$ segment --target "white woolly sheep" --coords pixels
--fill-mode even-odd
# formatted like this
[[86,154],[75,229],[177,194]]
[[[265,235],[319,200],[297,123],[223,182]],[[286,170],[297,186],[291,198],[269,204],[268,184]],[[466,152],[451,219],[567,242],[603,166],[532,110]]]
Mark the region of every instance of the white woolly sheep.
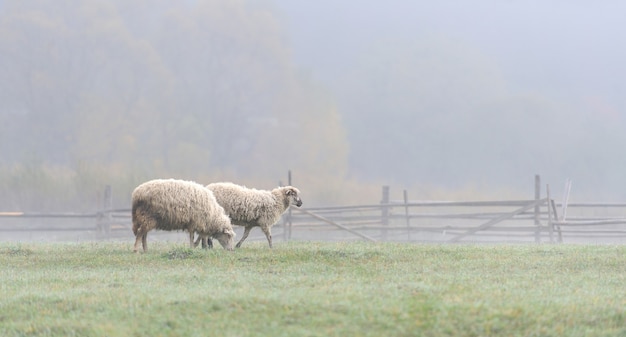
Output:
[[233,246],[235,234],[230,221],[223,208],[217,202],[213,193],[202,185],[189,181],[170,179],[158,179],[146,182],[138,186],[132,193],[132,214],[133,232],[136,237],[134,252],[138,250],[140,241],[142,242],[143,252],[147,251],[147,234],[151,229],[169,230],[185,230],[189,232],[190,246],[194,247],[193,237],[195,232],[207,237],[211,236],[217,239],[226,250],[233,250]]
[[[297,188],[290,186],[276,188],[270,191],[247,188],[243,186],[228,182],[208,184],[206,187],[213,192],[218,202],[224,209],[226,213],[231,219],[232,224],[245,227],[244,233],[241,239],[236,246],[238,248],[242,245],[243,241],[247,238],[252,228],[259,226],[264,233],[268,241],[270,249],[272,245],[271,228],[280,218],[285,211],[293,204],[299,207],[303,204],[300,196],[300,192]],[[210,245],[210,237],[201,235],[195,243],[197,245],[200,239],[203,243],[203,248],[208,240]]]

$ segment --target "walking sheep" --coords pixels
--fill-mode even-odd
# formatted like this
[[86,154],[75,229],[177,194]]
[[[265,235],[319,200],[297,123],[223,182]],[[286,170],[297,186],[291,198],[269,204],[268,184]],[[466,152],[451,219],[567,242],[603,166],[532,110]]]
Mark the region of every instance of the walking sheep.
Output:
[[[253,227],[260,227],[267,239],[271,249],[272,243],[271,228],[280,218],[283,213],[293,204],[299,207],[303,204],[300,196],[300,192],[297,188],[290,186],[276,188],[270,191],[247,188],[243,186],[228,182],[208,184],[206,187],[213,192],[217,200],[231,219],[232,224],[245,227],[244,233],[241,239],[236,245],[238,249],[247,237]],[[201,235],[195,243],[196,246],[201,239],[204,247],[207,241],[211,239],[205,235]]]
[[137,252],[141,241],[143,248],[143,252],[147,251],[147,234],[151,229],[169,230],[185,230],[189,232],[190,246],[194,247],[193,239],[195,231],[203,236],[216,238],[225,250],[233,250],[233,246],[235,234],[230,221],[223,208],[217,202],[212,192],[203,186],[194,182],[171,179],[159,179],[146,182],[138,186],[132,193],[132,214],[133,232],[136,238],[133,252]]

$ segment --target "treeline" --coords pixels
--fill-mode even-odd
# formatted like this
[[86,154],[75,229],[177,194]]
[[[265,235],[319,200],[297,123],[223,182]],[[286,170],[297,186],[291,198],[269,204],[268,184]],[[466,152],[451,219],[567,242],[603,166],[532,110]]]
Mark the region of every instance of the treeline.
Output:
[[35,1],[2,1],[0,15],[0,148],[2,159],[2,200],[16,208],[24,204],[40,207],[55,201],[35,202],[48,176],[48,187],[61,192],[64,187],[76,190],[76,201],[83,189],[93,190],[102,183],[119,184],[125,195],[135,183],[151,177],[170,176],[199,180],[230,178],[269,188],[278,183],[277,177],[285,177],[288,168],[298,172],[300,177],[310,177],[312,185],[346,174],[348,142],[331,94],[295,70],[284,32],[271,9],[241,1]]
[[[450,36],[423,31],[373,38],[377,34],[357,37],[368,41],[324,82],[297,67],[292,53],[287,21],[271,1],[240,0],[146,1],[100,0],[8,0],[0,3],[0,209],[58,209],[93,208],[105,184],[112,184],[116,205],[126,206],[133,186],[154,177],[175,177],[205,182],[228,180],[268,189],[285,180],[290,168],[307,204],[376,202],[382,184],[395,184],[394,192],[407,188],[416,199],[443,195],[475,199],[496,193],[532,195],[534,173],[556,188],[567,178],[573,179],[576,195],[596,200],[624,199],[626,179],[622,172],[626,159],[619,154],[626,139],[625,104],[615,94],[589,91],[594,86],[569,83],[558,88],[544,87],[541,78],[530,78],[521,86],[512,69],[505,69],[480,48]],[[596,59],[583,66],[593,69]],[[333,55],[333,49],[317,51]]]

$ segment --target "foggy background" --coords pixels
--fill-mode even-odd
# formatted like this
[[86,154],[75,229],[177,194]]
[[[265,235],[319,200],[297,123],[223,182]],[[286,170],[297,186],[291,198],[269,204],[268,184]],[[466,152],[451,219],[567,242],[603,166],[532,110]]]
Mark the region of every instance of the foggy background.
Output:
[[626,31],[621,15],[626,5],[618,2],[591,3],[582,1],[390,1],[383,5],[377,1],[361,1],[358,6],[347,1],[278,2],[289,23],[295,62],[332,89],[338,102],[350,144],[349,160],[351,172],[365,179],[372,177],[393,178],[405,184],[418,180],[454,187],[477,182],[491,185],[522,186],[533,171],[560,188],[563,179],[572,178],[575,190],[592,198],[624,198],[624,161],[621,148],[624,143],[625,74],[625,48],[619,41]]
[[557,193],[567,177],[573,181],[572,200],[617,201],[626,200],[623,147],[626,142],[624,45],[626,4],[616,1],[593,3],[582,1],[306,1],[174,1],[4,1],[0,2],[0,210],[92,210],[99,205],[104,184],[113,185],[115,207],[129,207],[130,191],[142,181],[159,177],[174,177],[206,183],[218,180],[230,180],[259,188],[271,188],[285,181],[288,168],[294,171],[294,184],[302,190],[306,206],[379,202],[381,184],[410,189],[412,199],[505,199],[513,195],[531,198],[535,173]]

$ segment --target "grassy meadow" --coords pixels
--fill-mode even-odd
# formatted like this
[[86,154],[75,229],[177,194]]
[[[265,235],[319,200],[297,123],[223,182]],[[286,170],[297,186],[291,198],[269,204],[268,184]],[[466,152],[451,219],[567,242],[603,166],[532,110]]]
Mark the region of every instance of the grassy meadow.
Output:
[[0,243],[0,336],[372,336],[626,336],[626,246],[564,245],[418,245],[387,243],[322,243],[298,242],[278,244],[271,251],[264,242],[247,243],[237,251],[189,249],[182,244],[149,242],[150,251],[145,254],[132,254],[130,238],[128,243]]

